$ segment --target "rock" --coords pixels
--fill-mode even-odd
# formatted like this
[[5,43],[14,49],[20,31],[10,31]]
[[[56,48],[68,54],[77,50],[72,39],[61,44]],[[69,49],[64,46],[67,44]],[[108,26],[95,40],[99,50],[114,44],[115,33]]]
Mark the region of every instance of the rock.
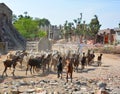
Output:
[[19,83],[22,85],[28,85],[28,83],[22,80],[21,79]]
[[4,83],[3,88],[8,88],[9,86],[5,84]]
[[59,92],[54,91],[54,94],[59,94]]
[[81,85],[80,81],[78,81],[74,84]]
[[15,90],[11,90],[11,94],[16,94],[23,93],[19,91],[14,89]]
[[35,85],[35,82],[34,81],[30,81],[31,86],[32,85]]
[[46,83],[41,81],[40,84],[43,85]]
[[81,91],[75,91],[71,94],[85,94]]
[[105,90],[99,89],[101,90],[98,90],[96,94],[110,94]]
[[58,85],[58,82],[54,81],[56,82],[53,81],[53,82],[48,83],[51,85]]
[[86,87],[81,87],[81,90],[86,91],[87,90]]
[[35,94],[47,94],[47,91],[42,88],[36,88],[35,90]]
[[78,91],[77,87],[76,89],[75,87],[74,91]]
[[3,78],[0,78],[0,83],[1,83],[5,80]]
[[36,92],[35,91],[35,89],[29,89],[25,92],[30,93]]
[[115,88],[115,89],[111,91],[111,94],[120,94],[120,89],[119,88]]
[[106,88],[107,84],[103,82],[98,82],[97,84],[99,88]]

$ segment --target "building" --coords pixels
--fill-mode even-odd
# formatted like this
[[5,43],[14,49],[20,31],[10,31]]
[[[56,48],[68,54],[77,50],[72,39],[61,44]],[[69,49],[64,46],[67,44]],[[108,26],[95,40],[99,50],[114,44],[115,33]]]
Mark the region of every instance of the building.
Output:
[[25,40],[19,33],[12,24],[12,11],[8,6],[3,3],[0,3],[0,39],[1,45],[0,43],[1,46],[0,47],[4,47],[2,46],[3,42],[6,43],[7,43],[8,49],[19,49],[17,50],[21,49],[25,49],[26,45],[26,41]]
[[[109,29],[108,27],[108,29],[100,30],[99,29],[98,35],[102,35],[105,36],[103,37],[108,36],[108,43],[110,44],[114,44],[118,43],[116,44],[120,43],[120,28]],[[104,41],[104,43],[105,43],[105,42]]]
[[49,39],[58,40],[62,37],[61,36],[60,28],[55,25],[52,25],[49,30]]
[[41,26],[40,29],[47,32],[48,36],[48,40],[49,39],[57,40],[61,38],[61,31],[60,33],[61,28],[55,25],[50,25],[48,26]]
[[120,28],[114,28],[115,34],[116,43],[120,44]]

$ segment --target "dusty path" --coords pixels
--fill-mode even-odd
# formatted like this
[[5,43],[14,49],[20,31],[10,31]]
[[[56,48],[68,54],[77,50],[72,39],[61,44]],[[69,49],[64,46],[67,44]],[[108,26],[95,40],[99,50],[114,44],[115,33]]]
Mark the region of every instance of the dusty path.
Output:
[[[76,80],[81,81],[81,77],[83,77],[85,79],[89,79],[102,81],[108,83],[112,83],[112,87],[113,85],[116,86],[112,88],[116,88],[116,87],[120,86],[120,57],[116,55],[108,54],[103,54],[103,58],[102,62],[103,62],[101,67],[96,66],[96,64],[94,64],[91,66],[86,67],[81,73],[80,69],[78,73],[74,72],[73,74],[73,78],[74,80],[72,81]],[[34,74],[36,75],[32,76],[31,75],[28,71],[28,76],[25,75],[25,69],[24,67],[21,71],[21,69],[17,67],[15,72],[16,76],[16,78],[12,78],[11,72],[12,71],[8,69],[8,71],[7,71],[9,76],[3,79],[2,80],[1,75],[2,73],[4,68],[3,65],[2,60],[7,57],[6,56],[2,56],[2,58],[0,58],[0,78],[1,82],[0,83],[0,88],[1,86],[2,87],[4,82],[10,83],[12,81],[18,81],[22,80],[27,81],[34,81],[34,82],[42,80],[53,80],[62,81],[62,80],[57,78],[56,72],[46,73],[46,75]],[[66,75],[64,71],[63,75],[63,79],[64,83],[66,81],[65,79]],[[26,87],[20,87],[21,91],[22,89],[24,90],[28,88]],[[6,88],[5,89],[1,88],[0,89],[0,91],[4,91]],[[95,53],[96,57],[99,53]],[[59,88],[58,92],[59,91],[63,88]],[[57,90],[58,89],[57,86],[55,90]],[[116,93],[116,94],[120,94],[120,93]],[[96,60],[96,59],[95,57],[95,62]],[[80,65],[79,68],[81,67]]]

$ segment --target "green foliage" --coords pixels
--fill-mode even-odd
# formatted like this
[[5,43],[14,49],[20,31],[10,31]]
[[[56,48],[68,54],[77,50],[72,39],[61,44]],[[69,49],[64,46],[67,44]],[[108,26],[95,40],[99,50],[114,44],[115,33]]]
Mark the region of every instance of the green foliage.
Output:
[[95,18],[91,19],[91,21],[89,25],[90,29],[90,34],[93,36],[95,36],[98,32],[101,26],[99,22],[98,18],[95,14]]
[[66,39],[70,38],[71,40],[71,36],[73,33],[73,27],[74,29],[73,25],[75,25],[71,22],[68,22],[66,19],[64,26],[64,30],[62,31],[64,35],[65,40]]
[[50,25],[50,21],[48,19],[44,18],[43,19],[35,18],[35,20],[38,24],[40,26],[49,26]]
[[[101,26],[99,22],[98,18],[95,14],[94,17],[94,18],[90,20],[92,21],[88,24],[86,24],[86,21],[83,21],[82,17],[83,19],[82,15],[83,17],[82,13],[80,13],[80,17],[76,19],[73,20],[73,21],[75,24],[74,30],[73,31],[75,35],[81,36],[81,35],[85,37],[83,38],[95,38],[95,36],[98,32]],[[67,32],[71,32],[70,31],[69,27],[73,26],[69,23],[68,22],[67,20],[64,25],[64,31],[67,35]]]
[[43,26],[48,26],[50,24],[49,20],[44,18],[42,19],[36,18],[38,19],[34,19],[28,15],[27,16],[27,12],[24,12],[24,15],[19,15],[18,17],[15,15],[13,15],[13,24],[15,27],[20,33],[23,37],[28,38],[34,38],[39,37],[39,38],[47,35],[46,32],[47,31],[43,31],[39,30],[42,28],[40,28],[41,24]]
[[47,34],[45,31],[39,31],[38,34],[39,39],[40,38],[48,35]]

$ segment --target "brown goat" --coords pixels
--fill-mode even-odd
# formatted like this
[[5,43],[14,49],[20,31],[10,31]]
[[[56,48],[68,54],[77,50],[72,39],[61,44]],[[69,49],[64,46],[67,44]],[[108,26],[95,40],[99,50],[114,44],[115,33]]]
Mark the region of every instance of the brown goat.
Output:
[[15,56],[11,59],[13,60],[6,59],[8,60],[3,61],[5,69],[4,70],[2,74],[2,78],[3,77],[5,72],[7,77],[8,76],[6,72],[8,67],[12,68],[11,67],[12,65],[13,69],[13,72],[12,73],[14,77],[15,68],[17,64],[17,61],[21,58],[19,56]]
[[68,75],[70,75],[71,81],[72,83],[72,79],[73,69],[73,63],[72,63],[70,58],[67,58],[66,61],[66,75],[67,73],[66,78],[68,83]]
[[98,66],[101,66],[102,62],[101,63],[102,57],[103,54],[100,54],[97,59],[98,60],[97,64],[98,62]]

